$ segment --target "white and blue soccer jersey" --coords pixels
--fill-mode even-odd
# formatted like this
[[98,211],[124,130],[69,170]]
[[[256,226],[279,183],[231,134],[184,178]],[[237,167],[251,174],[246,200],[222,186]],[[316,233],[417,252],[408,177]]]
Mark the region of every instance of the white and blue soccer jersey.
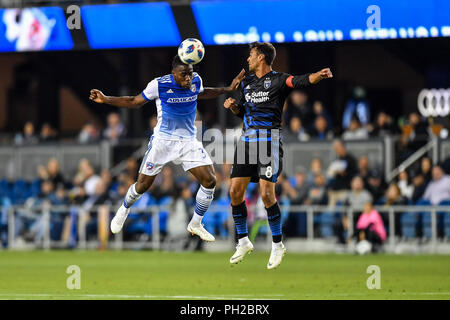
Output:
[[197,96],[204,90],[201,77],[194,71],[193,76],[192,84],[189,89],[185,89],[175,82],[172,74],[166,75],[152,80],[142,92],[142,96],[147,100],[152,100],[156,99],[157,113],[157,124],[154,130],[154,136],[170,140],[191,139],[195,138],[196,132],[195,122],[197,107]]

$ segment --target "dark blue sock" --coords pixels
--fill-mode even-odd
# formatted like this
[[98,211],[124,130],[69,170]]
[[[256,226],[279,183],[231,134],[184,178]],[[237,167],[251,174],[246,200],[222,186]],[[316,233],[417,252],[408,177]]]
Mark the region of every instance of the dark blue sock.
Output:
[[281,216],[281,212],[277,202],[275,204],[268,208],[266,208],[268,219],[269,224],[272,234],[274,244],[275,243],[281,242],[282,236]]
[[244,237],[248,236],[247,221],[247,209],[246,205],[244,200],[244,202],[238,205],[234,206],[232,204],[232,214],[235,224],[238,237],[238,239],[244,238]]

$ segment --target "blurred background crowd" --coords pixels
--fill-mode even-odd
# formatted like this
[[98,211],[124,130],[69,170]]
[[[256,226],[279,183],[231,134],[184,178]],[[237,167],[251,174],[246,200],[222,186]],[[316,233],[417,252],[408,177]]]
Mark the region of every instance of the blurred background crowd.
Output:
[[[373,213],[376,221],[382,221],[374,235],[380,244],[386,240],[386,233],[393,232],[400,238],[425,236],[427,232],[423,227],[425,219],[419,215],[411,228],[407,212],[395,215],[395,230],[389,230],[388,215],[384,212],[378,213],[372,206],[419,205],[450,205],[450,155],[444,162],[433,165],[431,159],[426,155],[391,181],[385,181],[383,169],[371,163],[366,155],[357,157],[348,152],[345,143],[350,140],[361,141],[386,135],[398,136],[397,159],[403,161],[429,141],[433,135],[446,136],[446,128],[441,126],[437,132],[433,125],[416,112],[394,119],[386,110],[374,115],[370,113],[370,102],[364,98],[364,89],[359,87],[355,89],[355,98],[349,100],[342,119],[333,119],[321,101],[309,102],[307,94],[302,91],[294,91],[286,101],[284,111],[283,137],[284,143],[301,143],[307,141],[331,141],[336,158],[326,168],[321,158],[313,158],[309,167],[297,166],[293,175],[283,174],[279,179],[276,190],[279,201],[288,210],[283,210],[283,228],[285,237],[306,237],[306,210],[294,211],[289,206],[310,205],[327,206],[328,210],[323,210],[314,216],[315,235],[321,237],[336,237],[338,243],[345,244],[353,237],[362,238],[370,236],[373,225],[372,219],[364,225],[364,218]],[[48,203],[54,206],[67,206],[63,212],[51,212],[50,232],[52,240],[61,241],[68,247],[75,247],[79,236],[78,216],[80,210],[86,211],[86,239],[97,239],[99,232],[100,216],[104,218],[103,224],[109,225],[109,220],[122,201],[130,185],[136,181],[141,159],[125,156],[126,167],[114,177],[108,169],[101,170],[84,158],[79,161],[77,173],[68,179],[61,173],[59,159],[51,158],[47,163],[36,166],[35,179],[0,180],[0,197],[2,209],[1,234],[3,245],[7,245],[8,206],[19,205],[30,208]],[[161,239],[188,239],[184,227],[193,211],[195,194],[199,186],[193,177],[186,174],[177,174],[172,165],[165,167],[151,188],[133,208],[144,210],[130,215],[124,229],[124,240],[150,241],[153,233],[151,213],[147,206],[161,206],[158,210]],[[203,220],[207,229],[218,237],[228,237],[230,229],[229,198],[228,194],[230,165],[216,165],[217,186],[212,207]],[[92,122],[86,123],[75,138],[79,144],[92,144],[104,140],[108,141],[114,146],[127,138],[127,130],[118,112],[111,112],[106,119],[107,126],[101,128]],[[26,122],[22,132],[17,132],[13,139],[16,145],[37,145],[57,143],[59,138],[56,130],[46,123],[37,131],[32,122]],[[42,215],[29,215],[29,210],[18,211],[14,227],[15,237],[24,241],[41,241],[43,236]],[[250,226],[265,218],[265,211],[259,198],[257,184],[251,184],[246,195]],[[443,213],[438,216],[438,237],[443,238],[450,237],[450,218]],[[338,211],[332,211],[338,206],[350,206],[355,209],[354,222]],[[148,121],[148,129],[143,135],[150,137],[156,124],[156,116],[151,116]],[[106,216],[98,213],[101,205],[108,205]],[[255,231],[255,235],[267,233],[265,226]],[[349,233],[349,224],[353,224],[353,233]]]

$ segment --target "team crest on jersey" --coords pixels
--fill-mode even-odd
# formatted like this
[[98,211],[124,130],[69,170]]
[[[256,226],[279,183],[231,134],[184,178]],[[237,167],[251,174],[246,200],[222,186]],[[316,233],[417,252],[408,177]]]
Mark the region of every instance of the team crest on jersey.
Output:
[[194,94],[196,92],[196,88],[195,84],[192,84],[190,88],[190,89]]
[[147,170],[152,170],[154,168],[154,164],[150,162],[147,162],[146,165]]
[[271,86],[271,80],[270,78],[266,78],[264,82],[264,88],[267,89]]

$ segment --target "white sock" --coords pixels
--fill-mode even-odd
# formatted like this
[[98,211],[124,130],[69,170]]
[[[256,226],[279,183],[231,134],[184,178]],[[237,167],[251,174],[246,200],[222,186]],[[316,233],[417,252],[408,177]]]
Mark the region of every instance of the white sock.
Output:
[[272,242],[272,249],[277,249],[282,248],[282,243],[281,241],[277,243]]
[[191,223],[195,225],[200,225],[202,220],[203,216],[201,216],[196,213],[194,213],[191,220]]
[[250,241],[247,235],[246,237],[240,238],[239,241],[239,245],[244,245],[250,243]]
[[197,193],[196,197],[195,212],[191,220],[192,223],[195,224],[199,225],[205,213],[209,207],[214,197],[214,192],[215,188],[204,188],[204,187],[200,185],[200,187]]
[[137,194],[135,187],[136,182],[135,184],[131,185],[127,192],[127,193],[124,200],[123,205],[125,208],[129,208],[143,195],[138,193]]

